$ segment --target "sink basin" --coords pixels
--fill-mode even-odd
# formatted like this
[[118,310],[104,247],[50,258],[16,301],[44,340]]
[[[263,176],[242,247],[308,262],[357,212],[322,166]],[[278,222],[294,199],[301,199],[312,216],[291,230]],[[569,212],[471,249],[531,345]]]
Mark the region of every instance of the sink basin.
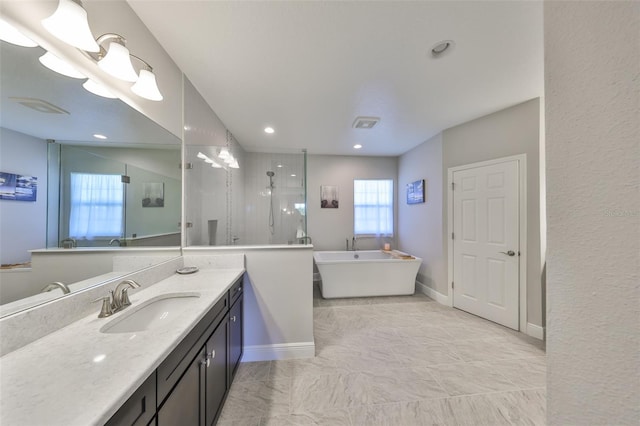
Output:
[[125,333],[138,332],[157,328],[170,323],[175,318],[189,308],[190,305],[200,297],[200,293],[170,293],[155,297],[142,303],[138,306],[130,306],[131,311],[120,317],[104,325],[99,331],[103,333]]

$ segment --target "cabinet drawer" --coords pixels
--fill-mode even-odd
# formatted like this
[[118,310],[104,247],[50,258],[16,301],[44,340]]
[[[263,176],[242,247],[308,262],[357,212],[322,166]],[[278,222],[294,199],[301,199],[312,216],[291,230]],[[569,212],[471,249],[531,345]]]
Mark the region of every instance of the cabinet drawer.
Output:
[[243,277],[240,277],[231,287],[229,291],[230,299],[230,303],[231,305],[242,295],[244,290],[243,281]]
[[226,294],[205,316],[185,338],[174,351],[169,354],[169,355],[157,369],[157,399],[160,404],[170,392],[173,387],[184,373],[191,362],[199,352],[207,339],[216,327],[223,319],[229,307],[229,299]]
[[152,420],[156,413],[156,372],[154,371],[151,375],[134,393],[112,417],[106,424],[106,426],[147,426]]

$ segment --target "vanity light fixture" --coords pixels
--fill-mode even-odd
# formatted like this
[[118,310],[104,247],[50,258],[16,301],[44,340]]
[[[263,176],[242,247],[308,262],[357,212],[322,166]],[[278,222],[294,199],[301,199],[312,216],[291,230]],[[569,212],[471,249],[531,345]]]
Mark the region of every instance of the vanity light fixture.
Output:
[[265,133],[270,134],[272,134],[276,131],[271,127],[266,127],[264,130]]
[[[110,75],[124,81],[135,83],[130,89],[133,93],[143,98],[154,101],[159,101],[163,100],[163,96],[158,88],[155,75],[151,66],[145,61],[139,57],[130,53],[126,45],[126,40],[123,36],[113,33],[102,34],[97,40],[100,50],[98,53],[90,53],[89,56],[96,61],[101,69]],[[138,60],[142,65],[139,75],[133,65],[132,59]]]
[[97,139],[104,140],[108,139],[107,138],[105,135],[99,134],[93,134],[93,137]]
[[[109,33],[101,36],[97,39],[97,43],[101,46],[101,50],[97,56],[98,62],[98,66],[104,71],[110,75],[124,81],[130,82],[134,82],[139,78],[131,62],[130,53],[126,46],[126,41],[124,37],[116,34]],[[102,47],[103,43],[109,43],[106,49]]]
[[228,158],[230,155],[230,154],[227,148],[221,148],[219,153],[218,156],[219,158],[224,159]]
[[232,163],[230,164],[229,165],[230,168],[238,169],[239,167],[239,165],[237,159],[234,159]]
[[39,58],[40,63],[47,68],[55,72],[68,77],[79,79],[84,79],[88,77],[80,72],[68,62],[58,57],[50,52],[46,52],[44,55]]
[[197,157],[198,158],[204,160],[204,162],[211,165],[211,167],[216,168],[222,168],[222,166],[214,160],[210,158],[206,155],[201,152],[198,152]]
[[93,36],[89,27],[87,13],[79,0],[59,0],[58,6],[55,12],[47,18],[41,21],[43,26],[54,36],[68,44],[88,52],[99,52],[100,48]]
[[4,20],[0,18],[0,40],[2,40],[15,45],[23,47],[36,47],[39,45],[25,35],[11,24]]
[[102,97],[114,99],[118,97],[102,85],[90,79],[88,79],[84,84],[83,82],[83,87],[88,91],[94,94]]
[[355,149],[361,149],[362,147],[362,145],[360,144],[356,144],[352,147]]
[[139,96],[152,101],[162,101],[163,97],[157,85],[155,76],[151,67],[135,55],[131,55],[131,56],[140,60],[145,64],[145,68],[141,69],[137,82],[131,87],[132,92]]

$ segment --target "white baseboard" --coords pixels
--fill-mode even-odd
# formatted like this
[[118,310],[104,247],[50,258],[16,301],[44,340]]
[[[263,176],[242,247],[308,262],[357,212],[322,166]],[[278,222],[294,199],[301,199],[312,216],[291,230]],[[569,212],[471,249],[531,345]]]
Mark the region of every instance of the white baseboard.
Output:
[[296,343],[265,345],[244,346],[242,360],[244,362],[280,360],[307,358],[311,358],[315,356],[315,342],[298,342]]
[[445,305],[449,306],[449,297],[440,293],[433,289],[418,281],[416,281],[416,289],[439,303]]
[[545,329],[543,327],[529,323],[527,323],[526,334],[530,336],[540,340],[544,340]]

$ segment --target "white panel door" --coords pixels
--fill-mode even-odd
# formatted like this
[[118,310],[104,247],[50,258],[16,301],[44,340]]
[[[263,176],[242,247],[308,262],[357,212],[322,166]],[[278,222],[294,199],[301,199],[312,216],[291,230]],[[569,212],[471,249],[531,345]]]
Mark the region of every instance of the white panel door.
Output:
[[519,326],[519,176],[517,159],[499,163],[461,170],[453,172],[453,256],[453,306],[514,329],[518,330]]

